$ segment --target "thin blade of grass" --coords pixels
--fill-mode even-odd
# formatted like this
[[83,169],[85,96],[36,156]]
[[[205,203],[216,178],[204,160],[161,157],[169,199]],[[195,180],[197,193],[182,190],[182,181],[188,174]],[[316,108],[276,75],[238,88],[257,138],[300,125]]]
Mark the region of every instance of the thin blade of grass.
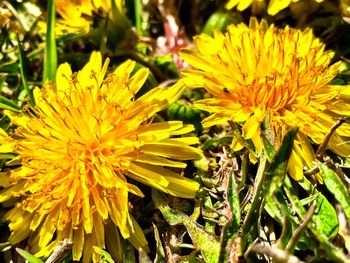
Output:
[[19,62],[20,76],[21,74],[22,84],[24,89],[29,98],[29,101],[32,106],[36,105],[35,104],[35,101],[32,92],[29,87],[27,80],[27,76],[26,57],[20,40],[18,36],[17,35],[18,46]]
[[18,112],[20,109],[20,107],[14,102],[10,100],[5,97],[0,95],[0,109],[5,109],[10,110],[16,112]]
[[56,71],[57,65],[57,53],[56,49],[55,30],[55,0],[49,0],[48,3],[48,15],[47,22],[46,41],[45,50],[44,65],[43,82],[47,81],[48,80],[54,82],[55,82]]
[[141,27],[142,19],[142,4],[141,0],[134,0],[135,12],[135,27],[137,32],[140,33],[141,33],[142,29]]
[[16,248],[16,251],[24,258],[30,263],[44,263],[41,259],[36,257],[28,252],[19,248]]

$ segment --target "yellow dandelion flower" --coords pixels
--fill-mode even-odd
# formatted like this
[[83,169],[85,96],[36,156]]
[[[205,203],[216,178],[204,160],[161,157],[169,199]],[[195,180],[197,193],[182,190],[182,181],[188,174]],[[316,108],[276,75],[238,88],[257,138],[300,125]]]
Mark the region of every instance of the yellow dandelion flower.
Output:
[[[301,1],[299,0],[270,0],[268,5],[268,9],[267,10],[268,14],[273,16],[277,14],[277,13],[291,5],[293,3]],[[254,4],[259,4],[259,2],[264,2],[265,4],[266,0],[228,0],[224,8],[231,9],[235,7],[238,9],[236,10],[242,11],[246,9],[250,6]],[[311,0],[320,3],[324,1],[325,0]]]
[[[341,62],[329,66],[334,52],[325,51],[325,46],[319,39],[315,38],[311,29],[301,30],[289,28],[277,29],[274,25],[268,26],[265,20],[260,23],[253,17],[248,28],[245,24],[230,25],[226,34],[216,31],[213,37],[204,34],[194,37],[195,50],[183,49],[180,54],[184,60],[197,69],[183,71],[190,86],[203,86],[213,97],[195,102],[197,108],[213,113],[209,117],[203,120],[204,127],[220,124],[224,124],[230,121],[242,124],[242,136],[247,140],[251,140],[260,153],[262,148],[261,131],[261,125],[265,117],[269,116],[271,130],[275,138],[283,137],[288,129],[292,127],[300,127],[289,164],[289,171],[292,177],[298,180],[303,177],[303,167],[311,167],[315,156],[307,136],[315,143],[320,144],[330,129],[342,115],[350,116],[349,94],[350,90],[348,86],[327,85],[339,73]],[[350,146],[346,141],[350,133],[350,124],[345,124],[338,129],[329,142],[329,148],[341,156],[350,156]],[[232,146],[237,151],[244,146],[235,137]]]
[[140,228],[128,211],[128,193],[142,197],[143,194],[138,187],[128,182],[127,177],[178,197],[193,198],[198,188],[198,183],[179,175],[174,169],[183,168],[187,165],[181,161],[200,158],[201,151],[189,145],[198,143],[198,138],[180,136],[193,130],[193,125],[184,125],[179,121],[152,123],[152,118],[180,96],[185,87],[181,82],[169,88],[155,88],[135,100],[135,95],[148,77],[148,69],[141,69],[131,76],[135,63],[129,59],[105,78],[108,60],[102,65],[101,55],[95,52],[81,71],[73,74],[68,63],[59,66],[57,73],[57,85],[46,85],[42,90],[35,89],[36,107],[26,105],[20,115],[6,112],[16,127],[10,135],[0,129],[0,153],[13,153],[17,156],[8,162],[7,166],[16,165],[13,169],[0,174],[0,185],[5,188],[0,192],[0,202],[15,202],[16,206],[5,215],[12,233],[8,240],[14,245],[28,237],[28,249],[38,256],[47,256],[61,240],[68,238],[73,241],[73,260],[78,260],[83,256],[83,262],[89,262],[91,255],[95,262],[99,258],[92,250],[93,246],[108,248],[120,259],[119,235],[128,240],[137,248],[145,248],[146,240]]
[[72,32],[84,31],[85,32],[89,31],[92,20],[93,11],[97,10],[93,4],[91,0],[65,1],[67,0],[56,0],[56,12],[62,17],[57,20],[56,27],[56,32],[59,33],[67,31]]
[[[59,35],[66,32],[70,33],[77,32],[88,32],[93,22],[95,14],[100,14],[105,17],[108,17],[110,11],[112,6],[112,0],[77,0],[73,1],[69,0],[56,0],[56,10],[60,17],[57,21],[56,26],[56,33]],[[124,8],[122,0],[113,0],[117,10],[120,14],[124,14]],[[46,30],[46,26],[45,23],[41,23],[40,26],[42,30]]]

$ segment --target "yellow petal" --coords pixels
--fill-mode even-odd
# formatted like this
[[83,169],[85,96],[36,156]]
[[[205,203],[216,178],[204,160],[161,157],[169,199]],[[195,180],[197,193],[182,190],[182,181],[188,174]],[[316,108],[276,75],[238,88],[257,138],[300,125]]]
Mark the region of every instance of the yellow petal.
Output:
[[163,191],[170,194],[184,198],[193,198],[199,187],[198,183],[183,176],[181,176],[176,173],[172,172],[172,171],[162,167],[146,164],[142,164],[145,169],[153,173],[161,174],[165,177],[169,184],[165,187],[160,184],[155,180],[153,180],[142,178],[137,178],[130,176],[134,179]]
[[79,228],[73,231],[73,245],[72,252],[73,260],[75,261],[79,261],[81,257],[83,252],[84,243],[84,239],[85,233],[84,235],[84,230],[83,226],[80,226]]
[[[64,63],[59,66],[57,70],[56,76],[56,80],[57,94],[63,99],[64,97],[71,88],[71,82],[70,84],[72,72],[70,65],[68,63]],[[34,94],[37,99],[36,100],[36,101],[40,101],[40,97],[42,96],[37,89]]]
[[[132,221],[133,228],[134,230],[128,240],[137,250],[142,249],[146,251],[146,252],[148,251],[147,244],[147,240],[146,240],[142,230],[136,221],[132,216],[130,216]],[[130,225],[129,226],[130,228]]]
[[53,236],[56,229],[56,225],[52,222],[57,222],[57,219],[59,211],[57,208],[53,208],[47,216],[43,224],[40,229],[39,235],[40,235],[39,241],[39,245],[40,247],[44,247],[51,241]]
[[150,183],[155,182],[160,185],[164,187],[167,187],[169,183],[168,182],[165,177],[158,173],[153,170],[154,169],[148,170],[149,166],[145,164],[137,163],[131,163],[128,170],[129,174],[129,175],[133,176],[135,180],[138,180],[140,177]]
[[260,122],[256,119],[254,115],[253,115],[246,121],[242,129],[244,139],[250,139],[255,135],[258,133],[258,129],[260,128]]
[[288,171],[291,177],[295,180],[300,180],[304,177],[303,170],[303,164],[301,159],[294,150],[293,150],[289,159],[288,164]]
[[291,0],[271,0],[268,7],[268,14],[273,16],[277,14],[280,11],[285,8],[289,6],[291,2]]
[[139,156],[136,161],[143,163],[145,163],[162,166],[167,166],[171,167],[184,168],[187,166],[186,163],[180,162],[172,161],[168,159],[157,156],[151,155],[143,154]]
[[202,155],[202,154],[201,150],[175,142],[173,143],[169,141],[166,142],[162,142],[148,143],[140,147],[141,151],[147,154],[148,154],[180,160],[185,160],[200,159]]
[[96,238],[96,242],[98,247],[103,248],[105,247],[105,236],[104,225],[102,221],[102,218],[97,214],[99,213],[93,213],[94,228],[93,231]]

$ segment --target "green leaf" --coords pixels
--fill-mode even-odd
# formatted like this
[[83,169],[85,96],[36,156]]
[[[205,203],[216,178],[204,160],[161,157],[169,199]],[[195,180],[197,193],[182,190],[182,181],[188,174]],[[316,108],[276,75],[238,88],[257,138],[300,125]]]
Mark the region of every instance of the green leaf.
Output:
[[296,228],[296,224],[293,217],[293,213],[290,209],[288,204],[285,199],[281,190],[282,185],[287,173],[288,161],[293,148],[294,139],[297,132],[297,128],[292,128],[287,133],[284,138],[280,148],[275,155],[274,153],[274,149],[268,140],[264,136],[263,139],[264,147],[268,158],[272,160],[270,165],[265,172],[265,210],[277,221],[283,224],[283,231],[279,240],[279,245],[282,249],[287,245],[289,237],[293,228]]
[[156,190],[152,189],[152,197],[154,202],[156,206],[161,212],[166,221],[171,225],[176,225],[180,224],[185,226],[191,239],[193,243],[197,248],[201,250],[203,256],[206,262],[211,262],[215,263],[218,262],[220,246],[218,239],[215,235],[211,233],[206,231],[202,226],[195,222],[187,215],[177,210],[171,208],[166,204],[170,203],[169,198],[164,194]]
[[324,182],[324,183],[327,188],[334,196],[337,201],[341,204],[348,219],[350,220],[350,196],[348,191],[337,174],[336,172],[329,168],[326,164],[320,163],[319,164],[320,174],[322,175]]
[[[214,211],[212,202],[211,198],[209,194],[205,194],[203,198],[203,206],[202,215],[207,218],[215,218],[217,214]],[[210,220],[205,220],[204,227],[205,230],[212,233],[215,233],[215,229],[216,223]]]
[[273,158],[275,155],[275,150],[271,143],[270,142],[266,137],[267,136],[262,135],[263,146],[267,156],[268,160],[271,162]]
[[[316,205],[317,203],[315,214],[316,218],[320,213],[320,216],[317,220],[315,228],[317,228],[317,232],[324,234],[325,236],[332,237],[337,234],[337,229],[338,221],[336,212],[333,206],[329,203],[328,199],[317,190],[305,176],[302,180],[298,181],[299,185],[301,185],[304,190],[310,195],[318,194],[319,195],[316,199]],[[306,212],[296,210],[296,211],[300,216],[304,217]],[[298,199],[300,203],[299,206],[302,205],[301,201]],[[293,188],[291,191],[295,191]],[[320,207],[322,209],[320,212]],[[324,217],[324,219],[321,218]]]
[[16,112],[20,111],[20,107],[14,102],[10,100],[5,97],[0,95],[0,107],[1,109],[5,109]]
[[240,206],[240,202],[235,178],[234,173],[230,173],[227,191],[227,200],[232,214],[232,218],[226,224],[223,230],[222,238],[220,248],[220,253],[218,262],[221,263],[227,262],[231,251],[230,247],[232,242],[236,236],[236,234],[240,226],[241,217]]
[[266,172],[266,195],[271,197],[275,193],[276,189],[279,189],[283,184],[283,180],[287,172],[288,162],[291,153],[293,148],[293,143],[297,132],[297,128],[293,128],[288,131],[283,140],[282,144],[280,148],[272,160],[271,164]]
[[223,136],[223,137],[216,139],[210,139],[206,140],[204,144],[203,145],[203,149],[204,151],[208,150],[212,148],[218,147],[219,145],[226,144],[230,144],[232,141],[232,136]]
[[56,49],[55,30],[55,0],[49,0],[48,2],[48,6],[47,11],[48,9],[47,28],[46,34],[45,53],[44,64],[43,83],[48,80],[52,81],[53,83],[55,82],[57,63],[57,53]]
[[265,154],[262,154],[260,158],[259,164],[254,186],[253,199],[242,226],[241,234],[242,238],[241,243],[242,251],[246,250],[248,245],[255,240],[258,236],[259,230],[259,224],[261,208],[263,204],[263,194],[265,178],[266,173],[265,172],[266,167],[267,163],[267,158]]
[[32,92],[29,87],[27,80],[27,73],[26,60],[27,60],[22,47],[21,42],[18,36],[17,37],[18,44],[19,62],[20,62],[19,64],[22,82],[23,87],[27,95],[28,95],[30,104],[33,106],[35,105],[35,101]]
[[205,33],[209,35],[213,35],[213,30],[217,29],[221,31],[222,32],[226,31],[226,27],[230,24],[237,24],[244,21],[241,15],[237,12],[238,13],[229,12],[225,12],[219,11],[221,12],[216,12],[211,15],[204,26],[203,31],[203,33]]
[[24,258],[30,262],[28,263],[44,263],[41,259],[36,257],[28,252],[19,248],[16,248],[16,251]]
[[[266,171],[265,179],[265,209],[278,221],[282,220],[283,216],[280,210],[279,205],[285,207],[285,211],[287,212],[287,203],[283,202],[283,198],[279,192],[279,190],[283,184],[284,178],[287,172],[288,162],[290,155],[292,151],[294,139],[297,132],[297,128],[293,128],[287,132],[280,148],[274,156],[270,165]],[[272,155],[273,151],[273,148],[270,148],[271,151],[269,155]],[[279,196],[279,200],[282,201],[278,203],[277,196]],[[266,139],[265,144],[268,143]]]
[[317,230],[324,234],[328,237],[333,237],[337,234],[338,230],[338,220],[336,212],[333,206],[332,206],[324,195],[321,194],[317,197],[316,202],[316,209],[314,215],[312,219],[315,224]]
[[109,253],[99,247],[95,246],[93,246],[94,251],[101,256],[101,262],[108,263],[115,263],[115,261],[114,261]]
[[17,61],[15,62],[11,62],[5,63],[0,65],[0,72],[8,73],[9,74],[14,75],[18,73],[19,66],[19,62]]
[[[312,218],[312,224],[316,232],[320,234],[324,235],[328,237],[333,237],[337,232],[337,228],[338,222],[336,212],[333,207],[328,201],[327,198],[315,189],[314,191],[317,195],[316,200],[316,208],[314,214]],[[284,189],[286,193],[289,200],[291,201],[293,209],[298,214],[301,219],[304,219],[306,215],[306,210],[302,203],[299,199],[295,190],[289,178],[286,176],[284,183]],[[306,179],[303,180],[306,181]]]
[[169,78],[179,78],[179,74],[178,69],[171,55],[165,55],[163,56],[157,56],[154,61],[154,64],[161,70],[163,74]]

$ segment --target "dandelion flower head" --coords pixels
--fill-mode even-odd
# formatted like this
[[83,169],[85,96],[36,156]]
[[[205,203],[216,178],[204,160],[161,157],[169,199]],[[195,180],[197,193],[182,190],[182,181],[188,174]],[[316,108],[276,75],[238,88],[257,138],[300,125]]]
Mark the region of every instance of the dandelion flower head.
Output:
[[[202,86],[211,94],[212,98],[197,101],[194,106],[213,114],[203,120],[203,125],[207,127],[232,121],[242,125],[242,135],[244,139],[252,141],[259,153],[262,149],[262,121],[268,119],[270,129],[275,138],[283,138],[289,128],[298,126],[299,130],[289,162],[289,173],[297,180],[303,178],[303,168],[312,166],[315,155],[307,137],[311,138],[313,142],[320,144],[333,125],[344,115],[349,116],[350,112],[349,97],[349,87],[329,85],[342,67],[341,62],[330,65],[334,52],[325,51],[325,45],[313,35],[312,29],[301,30],[291,28],[287,26],[283,29],[278,29],[273,25],[269,26],[264,19],[259,23],[254,17],[248,27],[244,24],[230,25],[226,34],[216,31],[213,37],[203,34],[195,37],[195,50],[183,49],[180,54],[194,69],[188,69],[183,71],[189,86]],[[340,156],[350,156],[350,146],[347,142],[349,134],[350,124],[343,124],[331,138],[328,147]],[[244,145],[235,136],[232,145],[235,150],[240,150]]]
[[98,261],[98,256],[92,251],[92,247],[108,248],[112,255],[121,260],[120,238],[128,239],[137,249],[146,247],[146,241],[142,231],[135,220],[129,212],[128,193],[142,197],[143,193],[136,185],[128,182],[129,178],[173,195],[185,198],[193,198],[198,188],[199,184],[178,174],[177,169],[186,167],[184,160],[196,159],[201,157],[201,151],[189,145],[198,143],[198,138],[181,136],[193,130],[193,126],[177,121],[152,123],[154,116],[179,97],[185,88],[181,82],[169,88],[155,88],[136,99],[135,95],[147,79],[149,69],[143,68],[132,74],[136,62],[129,60],[123,63],[113,72],[105,77],[108,64],[108,59],[103,65],[100,53],[94,52],[89,61],[80,72],[74,74],[67,63],[61,65],[57,72],[57,85],[48,84],[41,89],[34,89],[36,106],[26,105],[20,114],[6,112],[15,126],[12,131],[6,132],[0,129],[0,153],[12,153],[16,156],[6,164],[14,168],[3,171],[0,175],[0,186],[5,187],[0,193],[0,202],[8,206],[16,204],[5,216],[11,230],[10,243],[15,244],[28,238],[28,250],[38,256],[48,256],[59,242],[67,238],[73,241],[73,260]]
[[[273,16],[275,15],[292,4],[293,3],[301,1],[299,0],[270,0],[268,6],[267,10],[268,14]],[[242,11],[246,9],[250,6],[256,3],[262,2],[265,4],[266,0],[228,0],[225,6],[227,9],[231,9],[235,7],[238,9],[236,10]],[[319,3],[323,2],[325,0],[310,0],[308,1],[313,1]]]
[[[71,32],[88,32],[93,22],[95,15],[100,14],[107,16],[111,8],[112,1],[113,1],[116,6],[118,10],[123,10],[123,4],[121,0],[74,0],[76,1],[66,0],[56,0],[56,9],[61,18],[57,20],[56,28],[56,32],[59,34],[66,31]],[[44,27],[44,25],[41,26]]]

